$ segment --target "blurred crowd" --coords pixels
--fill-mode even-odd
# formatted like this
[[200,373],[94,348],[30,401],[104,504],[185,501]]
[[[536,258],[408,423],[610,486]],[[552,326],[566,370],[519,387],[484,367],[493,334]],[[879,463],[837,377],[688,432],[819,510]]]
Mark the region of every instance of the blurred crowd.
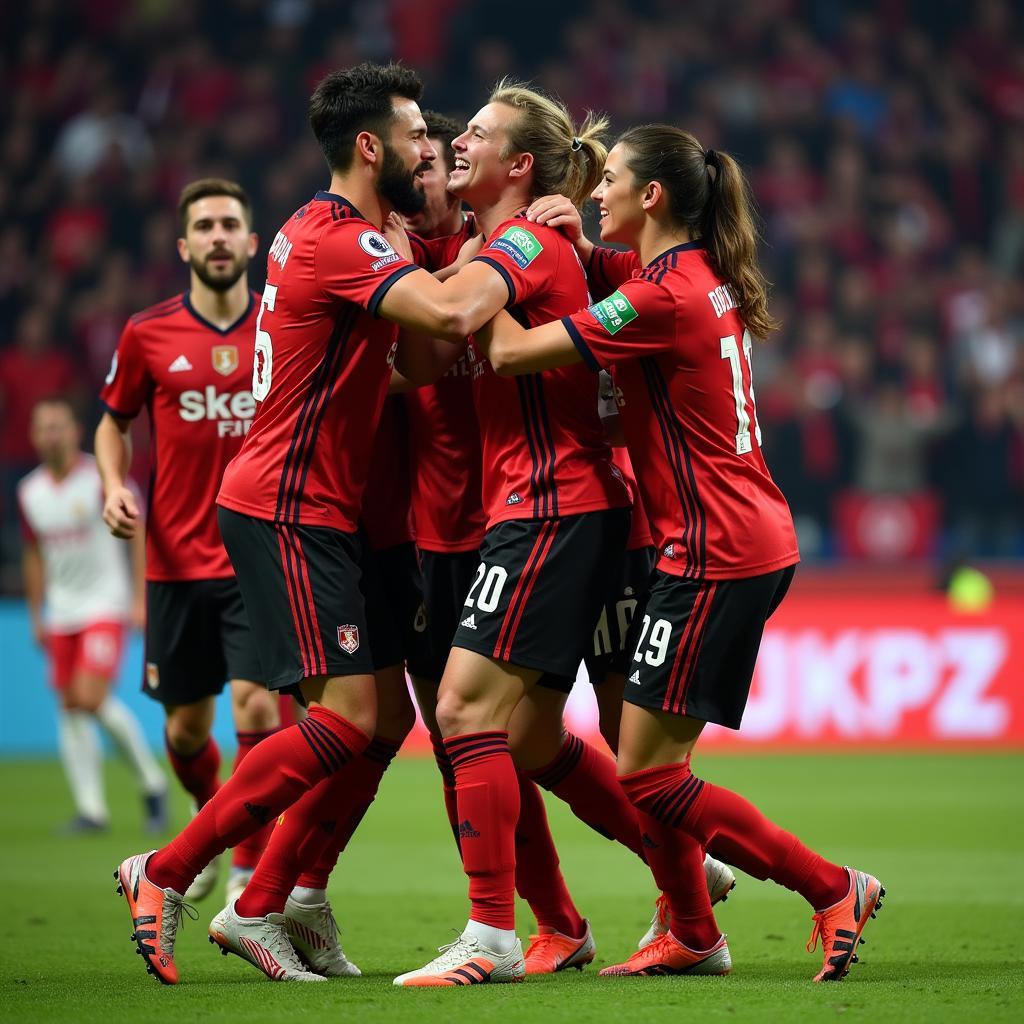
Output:
[[[1024,17],[1010,0],[875,0],[735,0],[730,4],[668,0],[520,0],[514,7],[469,0],[37,0],[0,9],[0,482],[7,589],[16,586],[13,484],[33,464],[26,434],[28,408],[40,394],[72,392],[92,425],[97,395],[126,316],[183,288],[188,278],[175,252],[175,200],[183,183],[211,173],[236,178],[252,193],[262,242],[327,176],[304,119],[307,96],[324,71],[366,59],[401,59],[419,69],[427,83],[424,105],[462,117],[475,111],[496,79],[510,72],[559,94],[578,115],[588,106],[609,112],[617,129],[648,120],[668,120],[691,129],[705,145],[728,150],[747,168],[764,221],[764,260],[784,330],[755,351],[757,399],[768,461],[797,516],[804,555],[826,557],[853,549],[843,538],[843,507],[882,497],[920,514],[926,552],[980,556],[1024,556]],[[250,279],[262,286],[261,256]]]

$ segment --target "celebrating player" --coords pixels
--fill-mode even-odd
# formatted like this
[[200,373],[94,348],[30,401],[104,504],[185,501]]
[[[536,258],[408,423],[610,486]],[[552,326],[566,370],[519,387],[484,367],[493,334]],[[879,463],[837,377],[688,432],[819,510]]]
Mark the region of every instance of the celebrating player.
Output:
[[[862,930],[885,894],[877,878],[826,861],[735,793],[705,782],[691,772],[691,753],[707,721],[739,729],[764,625],[787,591],[799,556],[791,516],[763,461],[751,381],[752,338],[765,338],[777,326],[767,309],[765,282],[755,259],[756,234],[745,179],[729,155],[703,148],[691,134],[669,126],[649,125],[626,132],[612,150],[593,198],[601,205],[601,239],[630,246],[625,254],[579,242],[588,262],[599,267],[614,293],[583,311],[528,331],[504,314],[480,334],[481,346],[501,374],[527,374],[583,362],[593,369],[612,367],[621,398],[622,424],[660,552],[653,584],[633,626],[634,668],[626,687],[619,748],[619,779],[653,842],[648,852],[653,874],[668,899],[671,926],[624,963],[603,970],[610,975],[725,974],[732,968],[728,947],[714,919],[700,864],[700,850],[709,847],[751,875],[773,880],[804,895],[815,911],[810,950],[820,937],[825,961],[815,980],[840,980],[848,971]],[[569,210],[544,218],[550,223],[569,223],[575,218]]]
[[[218,530],[214,500],[225,466],[239,450],[255,409],[250,383],[257,305],[247,283],[247,266],[257,247],[248,197],[238,184],[220,179],[202,179],[185,187],[178,206],[182,237],[177,241],[180,258],[190,266],[190,290],[131,317],[123,333],[101,396],[107,409],[96,432],[97,461],[106,496],[104,518],[116,537],[133,537],[142,527],[137,500],[124,481],[130,460],[130,423],[144,406],[148,409],[155,447],[151,502],[146,523],[147,599],[145,693],[165,706],[167,757],[182,784],[201,808],[219,788],[220,753],[211,732],[216,696],[231,679],[232,705],[239,744],[235,767],[278,725],[277,702],[258,681],[263,677],[234,574]],[[241,890],[267,838],[265,832],[236,847],[229,889]],[[216,859],[212,862],[187,895],[198,900],[209,892],[216,879]]]
[[56,396],[39,402],[32,411],[30,437],[42,464],[20,481],[17,494],[24,539],[23,564],[26,597],[36,640],[49,656],[53,684],[59,698],[58,731],[61,760],[76,807],[76,816],[64,831],[71,833],[104,831],[109,819],[102,778],[102,753],[94,722],[100,722],[131,764],[143,796],[147,832],[166,828],[166,779],[149,749],[136,718],[110,691],[120,663],[125,625],[130,617],[140,624],[144,613],[141,592],[133,596],[133,574],[140,592],[144,559],[141,540],[132,543],[130,571],[125,549],[111,537],[104,524],[102,490],[94,459],[81,451],[81,427],[70,402]]

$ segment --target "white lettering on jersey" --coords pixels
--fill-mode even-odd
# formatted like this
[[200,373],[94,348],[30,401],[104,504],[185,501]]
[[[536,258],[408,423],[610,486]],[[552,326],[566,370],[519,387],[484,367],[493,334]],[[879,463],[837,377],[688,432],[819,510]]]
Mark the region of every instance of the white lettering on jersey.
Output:
[[284,233],[279,231],[276,235],[269,251],[269,258],[275,260],[280,266],[283,269],[292,250],[293,244]]
[[231,437],[242,436],[248,432],[255,412],[256,404],[251,392],[218,392],[214,385],[207,385],[205,391],[191,390],[182,392],[179,397],[179,415],[185,422],[216,421],[218,437]]
[[724,284],[707,293],[717,317],[720,318],[731,309],[738,308],[738,304],[732,291],[728,284]]

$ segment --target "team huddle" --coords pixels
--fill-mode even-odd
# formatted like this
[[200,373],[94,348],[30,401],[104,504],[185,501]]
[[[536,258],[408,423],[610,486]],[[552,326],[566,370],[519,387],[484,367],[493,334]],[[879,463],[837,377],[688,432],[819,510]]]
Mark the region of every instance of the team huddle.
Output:
[[[143,528],[140,501],[127,483],[130,421],[146,406],[155,434],[154,486],[146,521],[146,690],[165,706],[170,763],[198,808],[190,823],[163,848],[126,858],[115,873],[146,968],[167,985],[180,980],[173,945],[188,899],[206,895],[220,854],[235,849],[227,904],[209,924],[210,941],[276,979],[314,982],[360,973],[340,947],[327,882],[416,718],[406,674],[433,746],[472,907],[464,931],[427,964],[396,976],[399,987],[446,987],[515,980],[592,963],[596,941],[562,879],[539,788],[564,800],[578,818],[646,862],[662,895],[638,950],[602,975],[729,974],[732,959],[712,909],[736,884],[732,867],[791,888],[809,901],[825,958],[815,980],[842,980],[885,891],[871,874],[828,862],[745,800],[692,774],[691,753],[706,722],[739,729],[764,625],[786,594],[799,558],[791,516],[762,459],[751,376],[752,343],[773,331],[746,184],[737,163],[676,127],[634,127],[605,149],[605,121],[591,115],[577,127],[561,103],[514,82],[501,82],[465,128],[419,107],[421,83],[409,68],[366,64],[327,75],[310,98],[310,124],[330,167],[331,181],[282,225],[269,248],[263,294],[249,292],[245,270],[257,247],[247,196],[234,182],[204,178],[182,193],[180,255],[190,266],[190,290],[130,319],[105,385],[96,453],[110,531],[131,538]],[[581,663],[585,661],[612,757],[566,731],[562,712]],[[213,696],[231,679],[240,756],[223,786],[210,729]],[[515,892],[529,904],[539,926],[525,953],[515,930]],[[602,247],[585,238],[579,211],[590,196],[599,204]],[[297,698],[296,724],[282,725],[274,692]]]

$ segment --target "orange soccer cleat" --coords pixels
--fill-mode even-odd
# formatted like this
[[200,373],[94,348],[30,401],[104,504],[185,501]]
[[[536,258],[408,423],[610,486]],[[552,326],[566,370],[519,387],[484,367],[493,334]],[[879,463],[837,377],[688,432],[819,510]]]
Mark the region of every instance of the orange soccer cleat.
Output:
[[116,892],[125,897],[132,918],[133,928],[131,939],[136,943],[137,953],[143,957],[147,965],[147,971],[164,984],[177,984],[178,973],[174,960],[174,947],[177,931],[186,912],[194,921],[198,917],[197,912],[174,890],[161,888],[150,881],[145,874],[145,865],[153,851],[149,853],[136,855],[125,860],[113,874],[118,883]]
[[691,974],[696,975],[724,975],[730,973],[732,964],[725,935],[721,936],[717,943],[708,950],[695,951],[681,943],[669,932],[665,932],[632,955],[626,962],[608,967],[600,971],[600,976],[646,976]]
[[531,936],[529,945],[524,957],[526,974],[552,974],[570,968],[580,970],[595,959],[596,948],[588,921],[584,921],[585,929],[582,938],[574,938],[543,926],[539,927],[539,933]]
[[881,900],[886,891],[877,879],[863,872],[846,867],[851,880],[848,895],[832,906],[813,915],[814,927],[806,947],[808,952],[813,952],[820,936],[822,942],[824,957],[823,969],[813,978],[814,982],[842,980],[849,971],[851,964],[858,962],[856,947],[865,941],[860,937],[868,919],[875,917],[876,911],[882,907]]

